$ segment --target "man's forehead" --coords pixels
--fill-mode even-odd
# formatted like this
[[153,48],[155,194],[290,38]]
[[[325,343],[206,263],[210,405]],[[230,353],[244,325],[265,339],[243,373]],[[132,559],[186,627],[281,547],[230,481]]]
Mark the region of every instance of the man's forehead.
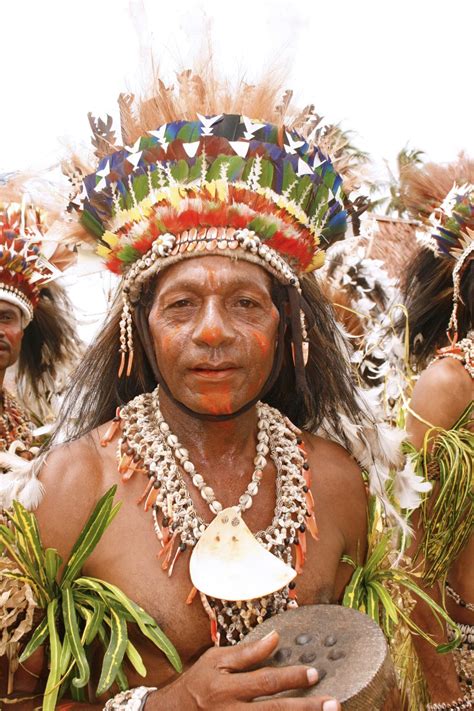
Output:
[[2,299],[0,299],[0,312],[3,313],[11,313],[17,315],[21,318],[21,312],[20,308],[13,304],[9,302]]
[[192,286],[219,286],[223,285],[236,286],[253,286],[267,290],[271,288],[271,276],[265,269],[258,265],[245,260],[236,260],[223,256],[207,256],[203,257],[189,258],[169,267],[159,275],[157,286],[157,292],[175,287]]

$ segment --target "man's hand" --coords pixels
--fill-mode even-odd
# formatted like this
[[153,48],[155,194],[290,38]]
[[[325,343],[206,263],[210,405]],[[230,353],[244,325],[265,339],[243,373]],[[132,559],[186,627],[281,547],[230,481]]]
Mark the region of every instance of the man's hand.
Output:
[[253,703],[254,699],[263,696],[271,696],[283,691],[310,687],[318,682],[317,669],[305,666],[291,666],[279,668],[266,667],[252,671],[247,670],[268,658],[277,647],[279,638],[277,632],[273,632],[259,641],[227,648],[214,648],[205,652],[193,666],[170,685],[148,696],[145,706],[146,711],[243,711],[252,703],[252,707],[255,711],[340,711],[340,704],[329,696],[301,698],[277,698]]

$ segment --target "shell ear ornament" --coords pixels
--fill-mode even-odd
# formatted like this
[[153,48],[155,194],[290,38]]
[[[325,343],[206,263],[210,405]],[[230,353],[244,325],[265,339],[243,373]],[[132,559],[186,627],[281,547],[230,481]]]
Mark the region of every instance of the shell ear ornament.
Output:
[[308,362],[309,358],[309,342],[305,339],[302,344],[302,348],[304,365],[306,366]]

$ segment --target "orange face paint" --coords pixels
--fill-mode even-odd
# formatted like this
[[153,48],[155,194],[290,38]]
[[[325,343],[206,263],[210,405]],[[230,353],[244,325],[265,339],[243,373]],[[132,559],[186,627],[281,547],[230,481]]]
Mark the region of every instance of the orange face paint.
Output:
[[200,332],[200,336],[202,340],[210,345],[217,343],[221,337],[221,330],[216,327],[204,327]]
[[222,383],[217,387],[208,392],[201,392],[199,395],[199,401],[203,411],[215,415],[232,413],[233,409],[232,404],[232,392],[228,384]]
[[262,356],[266,356],[270,348],[270,341],[266,335],[258,331],[252,331],[252,335],[261,350]]

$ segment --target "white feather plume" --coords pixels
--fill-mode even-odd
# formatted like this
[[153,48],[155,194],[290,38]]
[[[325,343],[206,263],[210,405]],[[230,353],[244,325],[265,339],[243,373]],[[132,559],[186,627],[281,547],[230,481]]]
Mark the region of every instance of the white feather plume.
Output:
[[44,455],[29,461],[9,451],[2,451],[0,455],[0,472],[0,509],[7,509],[11,507],[14,500],[19,501],[27,510],[33,510],[37,508],[44,494],[44,489],[42,484],[37,477],[39,470],[44,460]]

